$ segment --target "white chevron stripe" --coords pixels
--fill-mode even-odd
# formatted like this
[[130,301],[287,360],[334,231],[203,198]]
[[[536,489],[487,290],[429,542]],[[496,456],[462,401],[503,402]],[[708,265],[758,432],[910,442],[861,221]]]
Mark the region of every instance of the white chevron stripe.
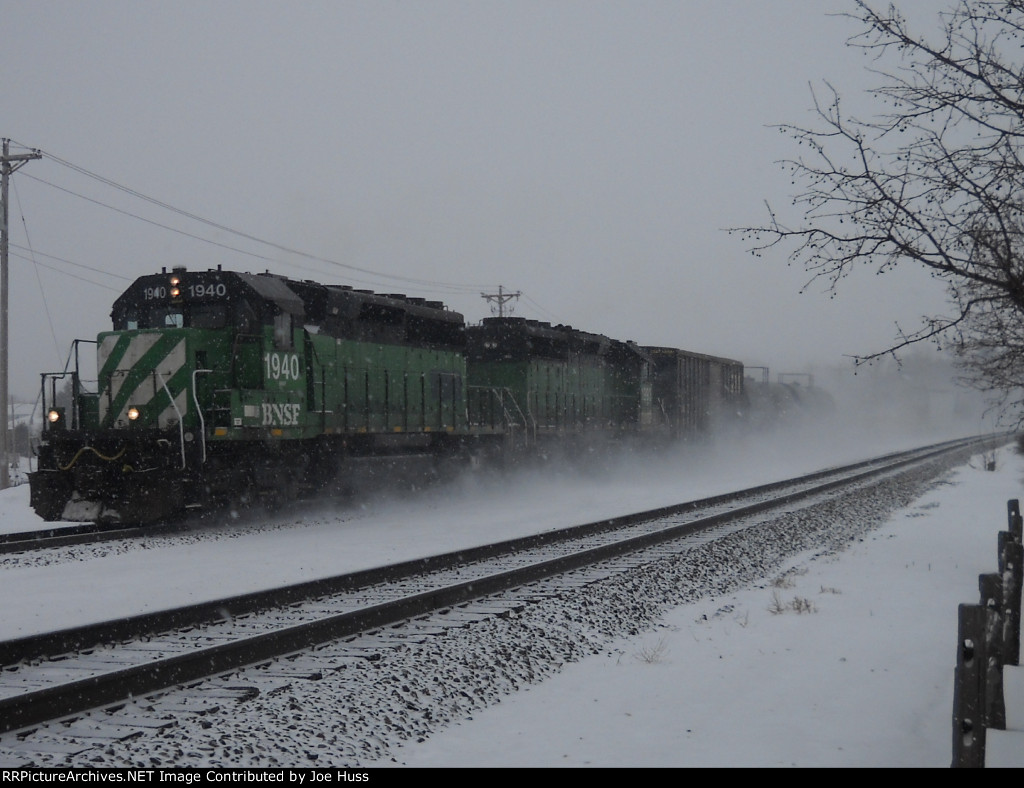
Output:
[[[116,370],[111,373],[109,396],[100,398],[100,419],[106,419],[111,401],[118,396],[127,376],[159,339],[159,333],[134,335]],[[127,411],[130,406],[141,407],[147,404],[155,397],[160,396],[166,400],[167,394],[157,375],[149,374],[141,380],[115,420],[127,422]],[[166,381],[185,365],[186,356],[184,337],[174,347],[154,368]],[[100,368],[112,353],[117,340],[117,336],[105,337],[98,351]],[[182,415],[187,412],[188,399],[183,392],[175,399]],[[159,418],[159,426],[166,426],[166,421],[178,419],[171,407],[169,418],[162,414]]]

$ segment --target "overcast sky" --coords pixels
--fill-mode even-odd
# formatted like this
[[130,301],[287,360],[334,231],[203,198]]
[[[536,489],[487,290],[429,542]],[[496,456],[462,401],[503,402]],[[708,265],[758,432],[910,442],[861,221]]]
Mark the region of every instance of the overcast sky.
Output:
[[[852,97],[872,83],[864,56],[843,46],[858,26],[832,13],[853,10],[852,0],[700,0],[318,1],[210,0],[61,2],[0,0],[5,37],[0,53],[0,135],[50,155],[16,172],[11,193],[11,392],[33,398],[40,372],[61,367],[70,341],[108,329],[111,302],[135,277],[175,265],[260,271],[440,299],[474,322],[490,313],[480,292],[522,291],[515,313],[651,345],[676,346],[791,372],[883,347],[901,324],[942,306],[943,294],[925,277],[853,277],[833,301],[818,284],[799,294],[808,277],[779,254],[754,259],[744,241],[723,229],[765,221],[765,201],[785,208],[794,189],[776,161],[797,151],[771,124],[810,122],[811,88],[827,79]],[[75,170],[79,168],[213,223],[277,245],[265,245],[154,205]],[[934,0],[908,0],[902,6],[934,14]]]

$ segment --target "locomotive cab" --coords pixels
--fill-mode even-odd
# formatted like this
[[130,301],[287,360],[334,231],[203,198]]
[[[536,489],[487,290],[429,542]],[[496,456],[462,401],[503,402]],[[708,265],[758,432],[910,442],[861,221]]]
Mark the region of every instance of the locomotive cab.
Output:
[[[231,482],[231,474],[223,472],[218,486],[218,468],[230,467],[235,461],[214,451],[213,442],[229,438],[228,426],[247,420],[252,428],[268,434],[301,429],[306,393],[302,302],[278,278],[219,271],[193,272],[179,269],[138,279],[115,301],[111,315],[114,330],[99,334],[96,342],[97,376],[94,392],[86,391],[78,371],[43,375],[43,403],[54,416],[45,422],[39,450],[39,469],[33,477],[33,506],[46,519],[133,520],[159,519],[203,500]],[[70,377],[73,398],[61,413],[57,383]],[[136,508],[134,501],[149,502]]]

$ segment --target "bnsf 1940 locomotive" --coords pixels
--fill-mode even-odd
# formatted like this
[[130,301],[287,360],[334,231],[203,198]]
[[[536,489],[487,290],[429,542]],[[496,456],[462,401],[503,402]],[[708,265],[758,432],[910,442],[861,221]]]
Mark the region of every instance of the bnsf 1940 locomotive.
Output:
[[354,486],[370,472],[396,473],[484,456],[504,456],[551,444],[572,447],[625,437],[686,439],[706,433],[718,417],[743,411],[745,404],[742,363],[673,349],[644,347],[571,328],[517,318],[489,318],[472,327],[439,302],[295,280],[275,275],[179,269],[139,278],[113,303],[113,329],[96,338],[97,380],[84,381],[78,368],[43,375],[43,403],[47,418],[39,444],[37,470],[30,474],[31,505],[43,519],[135,523],[156,521],[226,501],[265,496],[285,499],[314,489]]

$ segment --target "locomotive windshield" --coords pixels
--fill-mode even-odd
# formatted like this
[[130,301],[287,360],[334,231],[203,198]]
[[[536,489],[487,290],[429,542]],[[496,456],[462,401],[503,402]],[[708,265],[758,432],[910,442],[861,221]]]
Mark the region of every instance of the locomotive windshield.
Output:
[[[128,310],[115,321],[114,330],[127,330],[157,328],[180,328],[184,327],[212,329],[224,328],[230,324],[228,306],[223,303],[199,304],[184,305],[156,305],[138,310]],[[236,310],[239,314],[235,323],[245,326],[246,322],[244,314],[245,310]]]

